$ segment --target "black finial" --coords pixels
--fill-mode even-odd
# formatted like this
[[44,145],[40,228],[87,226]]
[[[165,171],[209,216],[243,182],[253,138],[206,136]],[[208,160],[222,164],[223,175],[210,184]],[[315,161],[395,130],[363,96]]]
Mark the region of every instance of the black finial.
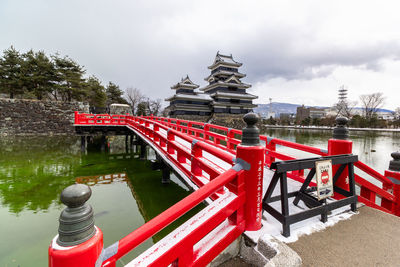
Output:
[[400,172],[400,152],[395,152],[391,153],[392,158],[394,159],[390,161],[389,166],[389,170],[393,171]]
[[260,145],[259,130],[256,126],[257,121],[258,122],[259,118],[257,114],[253,113],[248,113],[243,117],[244,123],[245,121],[247,127],[243,128],[242,135],[242,140],[241,145],[250,146],[255,146]]
[[338,139],[347,140],[349,136],[349,129],[348,131],[346,124],[347,126],[348,119],[344,117],[337,117],[336,120],[336,126],[333,130],[333,137],[334,139]]
[[91,190],[89,186],[82,184],[74,184],[64,189],[61,194],[60,199],[67,207],[61,213],[59,220],[59,228],[58,230],[59,234],[57,242],[60,246],[71,246],[80,244],[91,238],[95,233],[93,213],[92,207],[85,202],[91,197]]

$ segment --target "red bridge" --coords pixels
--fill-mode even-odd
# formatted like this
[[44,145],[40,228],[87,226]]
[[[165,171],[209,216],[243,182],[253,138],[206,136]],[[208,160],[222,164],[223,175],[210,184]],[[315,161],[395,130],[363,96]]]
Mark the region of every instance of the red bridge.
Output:
[[[107,248],[103,249],[103,239],[101,229],[93,227],[88,219],[83,231],[73,231],[70,225],[79,221],[82,225],[82,220],[63,222],[63,213],[60,218],[60,235],[54,238],[49,248],[49,266],[115,266],[116,261],[203,201],[208,201],[209,205],[193,217],[132,261],[128,266],[204,266],[210,262],[245,231],[253,231],[261,229],[264,168],[269,168],[273,162],[293,160],[297,158],[278,151],[284,148],[310,153],[319,157],[352,153],[352,141],[332,138],[328,142],[328,150],[321,149],[258,134],[258,130],[255,126],[258,118],[253,114],[247,114],[244,119],[247,124],[243,131],[206,123],[159,117],[138,117],[126,115],[107,115],[79,114],[75,112],[75,126],[83,129],[91,127],[106,132],[108,128],[117,131],[128,131],[138,136],[141,140],[154,149],[161,160],[172,168],[183,178],[193,185],[196,190],[188,196],[159,215]],[[355,169],[354,180],[359,192],[358,201],[377,209],[400,216],[400,172],[389,170],[383,175],[359,161],[353,164]],[[82,191],[76,196],[76,190],[67,188],[60,199],[68,206],[65,213],[77,214],[78,210],[88,218],[91,211],[81,211],[85,206],[84,202],[90,197],[90,192]],[[302,183],[306,180],[304,169],[287,172],[287,177]],[[349,189],[348,172],[342,170],[335,184],[344,189]],[[335,192],[334,199],[340,199],[344,197]],[[334,165],[333,169],[334,173],[341,167]],[[310,186],[316,185],[311,181]]]

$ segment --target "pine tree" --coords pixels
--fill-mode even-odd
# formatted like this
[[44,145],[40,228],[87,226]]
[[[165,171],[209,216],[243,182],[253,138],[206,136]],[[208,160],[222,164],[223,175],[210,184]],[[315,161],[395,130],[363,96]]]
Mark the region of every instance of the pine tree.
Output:
[[107,105],[109,105],[115,103],[122,103],[124,104],[128,102],[123,98],[123,92],[119,87],[119,86],[111,82],[110,81],[106,88],[107,100]]
[[148,108],[149,104],[148,101],[142,101],[144,102],[140,102],[137,107],[137,111],[136,115],[139,116],[147,116],[148,114]]
[[67,56],[62,58],[57,55],[51,57],[54,62],[57,80],[56,90],[53,90],[53,95],[57,101],[59,97],[64,101],[81,100],[86,96],[87,92],[84,87],[85,83],[83,76],[85,72],[84,68]]
[[21,66],[23,61],[19,52],[12,46],[4,51],[3,58],[0,58],[0,90],[1,92],[9,94],[10,98],[14,98],[14,96],[18,95],[23,93],[22,70]]
[[105,107],[106,105],[107,97],[104,86],[103,86],[99,80],[99,79],[94,76],[92,76],[87,79],[86,83],[87,99],[91,107]]
[[23,56],[25,60],[23,65],[24,73],[25,74],[22,80],[27,90],[34,94],[38,100],[40,100],[48,96],[49,92],[50,94],[54,88],[57,81],[56,73],[55,68],[53,63],[47,56],[43,51],[35,52],[31,50],[26,53]]

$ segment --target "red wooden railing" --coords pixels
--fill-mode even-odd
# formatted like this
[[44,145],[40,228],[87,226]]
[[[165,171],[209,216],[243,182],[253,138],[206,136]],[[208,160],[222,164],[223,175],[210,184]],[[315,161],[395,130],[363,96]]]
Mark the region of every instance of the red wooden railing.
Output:
[[[354,164],[355,170],[355,180],[359,190],[359,201],[364,203],[369,206],[395,215],[396,208],[400,202],[400,195],[394,195],[394,183],[386,177],[360,161]],[[183,133],[183,136],[193,137],[206,143],[225,150],[235,155],[235,148],[240,142],[241,135],[242,131],[212,124],[169,118],[148,116],[141,119],[158,122],[167,127]],[[285,147],[294,149],[299,151],[306,152],[320,156],[325,156],[330,155],[329,151],[276,138],[272,138],[265,136],[260,136],[260,139],[264,142],[266,150],[266,165],[268,166],[276,160],[289,160],[296,159],[296,157],[279,151],[279,149]],[[289,173],[288,177],[301,182],[305,179],[303,171]],[[78,114],[79,125],[86,122],[88,114]],[[124,126],[123,118],[118,117],[118,123]],[[116,123],[113,117],[122,115],[112,115],[112,123]],[[99,119],[97,124],[102,124],[101,119]],[[96,115],[100,117],[105,115]]]
[[[356,171],[355,178],[356,184],[359,188],[359,201],[369,206],[392,214],[396,214],[396,208],[400,202],[400,193],[394,195],[394,184],[386,177],[359,160],[354,166]],[[146,117],[149,119],[159,121],[167,126],[189,134],[200,138],[210,144],[214,144],[219,147],[227,150],[232,153],[235,153],[234,147],[240,142],[241,131],[221,126],[197,122],[193,122],[171,118],[153,117]],[[325,156],[330,155],[328,150],[317,148],[280,139],[261,135],[260,139],[265,142],[266,152],[266,164],[269,165],[276,160],[291,160],[297,158],[278,151],[277,148],[288,147],[299,151],[311,153],[320,156]],[[302,183],[305,180],[304,173],[301,171],[289,173],[287,176]],[[374,180],[383,186],[378,186],[371,182]],[[217,130],[225,134],[213,132],[213,130]],[[193,128],[195,124],[198,128]]]
[[[194,182],[200,188],[187,197],[117,242],[118,249],[115,254],[103,261],[103,266],[115,266],[116,261],[190,210],[209,197],[215,200],[202,211],[144,253],[137,257],[130,265],[135,266],[166,266],[170,264],[181,266],[204,266],[220,253],[244,231],[249,223],[246,219],[245,211],[246,199],[250,199],[244,190],[244,171],[239,168],[231,168],[235,163],[235,157],[232,153],[219,149],[208,142],[201,141],[193,135],[183,133],[180,127],[170,127],[158,121],[149,118],[118,115],[111,116],[106,114],[96,115],[75,113],[75,125],[125,125],[133,130],[173,163],[177,168]],[[215,229],[219,229],[217,233],[209,234]],[[214,244],[206,246],[200,244]]]
[[[136,117],[127,115],[89,114],[80,114],[75,112],[75,126],[91,125],[126,126],[133,130],[169,160],[174,166],[200,188],[196,191],[144,225],[117,242],[117,250],[107,259],[103,259],[103,266],[114,266],[117,260],[190,210],[209,197],[214,200],[210,205],[144,253],[137,257],[129,266],[141,265],[164,266],[171,264],[181,266],[202,266],[209,262],[224,249],[245,230],[257,229],[249,225],[248,206],[249,200],[254,198],[256,192],[248,192],[244,190],[246,181],[243,169],[231,168],[235,163],[236,154],[246,155],[238,146],[241,142],[242,131],[212,124],[161,117]],[[359,200],[369,206],[400,216],[400,186],[393,183],[388,177],[400,179],[400,174],[388,171],[382,175],[360,161],[354,165],[358,171],[354,178],[360,190]],[[264,163],[267,167],[276,160],[291,160],[297,157],[278,151],[282,148],[288,148],[321,156],[336,154],[341,151],[351,154],[351,141],[329,139],[328,151],[313,147],[266,136],[259,136],[265,149],[265,159]],[[303,170],[287,174],[290,178],[303,182],[305,178]],[[340,150],[340,146],[348,146]],[[365,178],[368,175],[370,182]],[[203,244],[213,244],[208,246]]]

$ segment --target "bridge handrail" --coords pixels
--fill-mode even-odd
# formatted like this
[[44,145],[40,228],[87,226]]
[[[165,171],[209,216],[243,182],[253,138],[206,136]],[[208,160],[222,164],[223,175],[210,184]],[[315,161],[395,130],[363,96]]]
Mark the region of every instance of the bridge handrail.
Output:
[[158,122],[153,121],[147,118],[140,119],[140,120],[156,125],[165,130],[169,130],[168,133],[172,135],[176,136],[192,144],[192,146],[196,145],[196,146],[201,148],[202,150],[207,152],[215,156],[228,163],[233,165],[234,155],[225,151],[216,148],[208,143],[202,142],[199,139],[189,135],[183,133],[177,130],[171,129],[162,124]]
[[[239,144],[240,140],[234,137],[236,134],[240,138],[242,131],[212,124],[175,119],[149,116],[139,118],[145,118],[150,121],[156,121],[161,125],[171,128],[176,129],[174,134],[179,135],[179,133],[188,133],[181,136],[189,136],[215,147],[225,149],[235,155],[235,146]],[[355,175],[357,184],[360,188],[360,201],[370,206],[376,207],[389,213],[393,213],[396,206],[400,200],[396,200],[390,190],[393,190],[394,185],[392,181],[369,166],[359,160],[354,165],[355,169],[363,172],[382,183],[382,188],[375,185],[359,174]],[[272,138],[261,134],[259,139],[265,142],[266,152],[266,162],[268,166],[277,159],[282,160],[289,160],[297,158],[278,151],[277,150],[277,145],[294,149],[322,156],[328,155],[328,150],[317,148],[276,138]],[[293,172],[287,175],[291,178],[301,182],[305,180],[304,172]],[[224,134],[213,132],[212,129],[224,132]],[[377,201],[376,196],[381,196],[381,202]],[[181,122],[187,125],[180,125]],[[226,143],[221,143],[222,139]],[[211,136],[214,140],[210,140]]]
[[[355,169],[362,171],[378,181],[382,183],[382,189],[361,176],[361,174],[356,174],[356,183],[360,188],[360,198],[359,200],[367,205],[393,214],[398,204],[395,204],[400,201],[395,199],[394,194],[387,190],[392,190],[393,186],[393,182],[386,177],[359,160],[354,165]],[[266,148],[266,162],[268,166],[277,159],[282,160],[291,160],[296,158],[276,150],[276,145],[287,147],[301,151],[323,156],[328,155],[328,150],[317,148],[280,139],[276,138],[271,138],[260,134],[260,140],[264,141]],[[209,136],[211,136],[222,139],[220,134],[210,133],[209,129],[213,128],[227,132],[229,132],[229,128],[210,124],[197,124],[200,125],[206,125],[207,127],[205,131],[205,139]],[[303,170],[299,172],[293,172],[287,175],[290,178],[303,183],[305,179]],[[229,134],[226,135],[227,144],[232,143],[238,143],[241,141],[237,139],[231,140]],[[241,135],[241,131],[236,129],[233,134]],[[230,152],[234,153],[234,150],[227,147]],[[215,142],[217,146],[221,146],[220,142]],[[380,203],[375,197],[380,197]],[[189,128],[188,131],[193,131],[193,128]],[[208,144],[213,142],[205,140]],[[198,128],[195,132],[201,132]]]
[[[238,172],[233,169],[229,169],[224,173],[219,176],[212,181],[192,193],[171,207],[132,232],[118,241],[118,250],[115,255],[103,262],[103,265],[113,264],[119,259],[135,248],[143,242],[157,233],[179,218],[224,186],[232,181],[240,175],[240,171]],[[186,251],[182,251],[184,254]]]
[[[177,123],[164,122],[164,125],[171,126],[171,125],[181,131],[187,127],[188,132],[191,131],[200,133],[204,133],[203,139],[208,143],[221,145],[220,140],[223,140],[229,143],[236,144],[240,143],[239,139],[234,138],[234,134],[242,136],[242,130],[232,129],[227,127],[206,123],[188,121],[176,119],[172,119]],[[317,155],[326,156],[328,152],[324,149],[317,148],[280,139],[276,138],[271,138],[264,135],[260,135],[260,140],[265,141],[267,149],[271,149],[272,145],[279,145],[288,147],[302,151],[312,153]],[[231,137],[228,134],[224,135],[210,131],[213,129],[223,131],[227,133],[231,133]],[[194,124],[203,127],[203,130],[196,128],[191,127],[190,124]],[[179,125],[180,121],[188,122],[188,127]],[[215,138],[218,140],[212,142],[206,138],[210,136]],[[154,117],[153,119],[160,120],[162,121],[165,118],[159,117]],[[148,116],[147,118],[151,120],[152,118]],[[278,151],[276,155],[281,155]],[[284,153],[282,155],[284,158]]]
[[361,170],[370,175],[374,178],[383,183],[384,186],[389,186],[393,184],[391,180],[390,180],[386,177],[375,170],[371,168],[371,167],[360,161],[359,161],[355,163],[354,166]]
[[317,148],[301,144],[280,139],[276,138],[273,138],[269,140],[268,141],[269,137],[265,136],[260,136],[260,139],[265,141],[270,144],[280,145],[283,146],[291,148],[310,153],[322,156],[326,156],[328,154],[326,150],[324,149]]

